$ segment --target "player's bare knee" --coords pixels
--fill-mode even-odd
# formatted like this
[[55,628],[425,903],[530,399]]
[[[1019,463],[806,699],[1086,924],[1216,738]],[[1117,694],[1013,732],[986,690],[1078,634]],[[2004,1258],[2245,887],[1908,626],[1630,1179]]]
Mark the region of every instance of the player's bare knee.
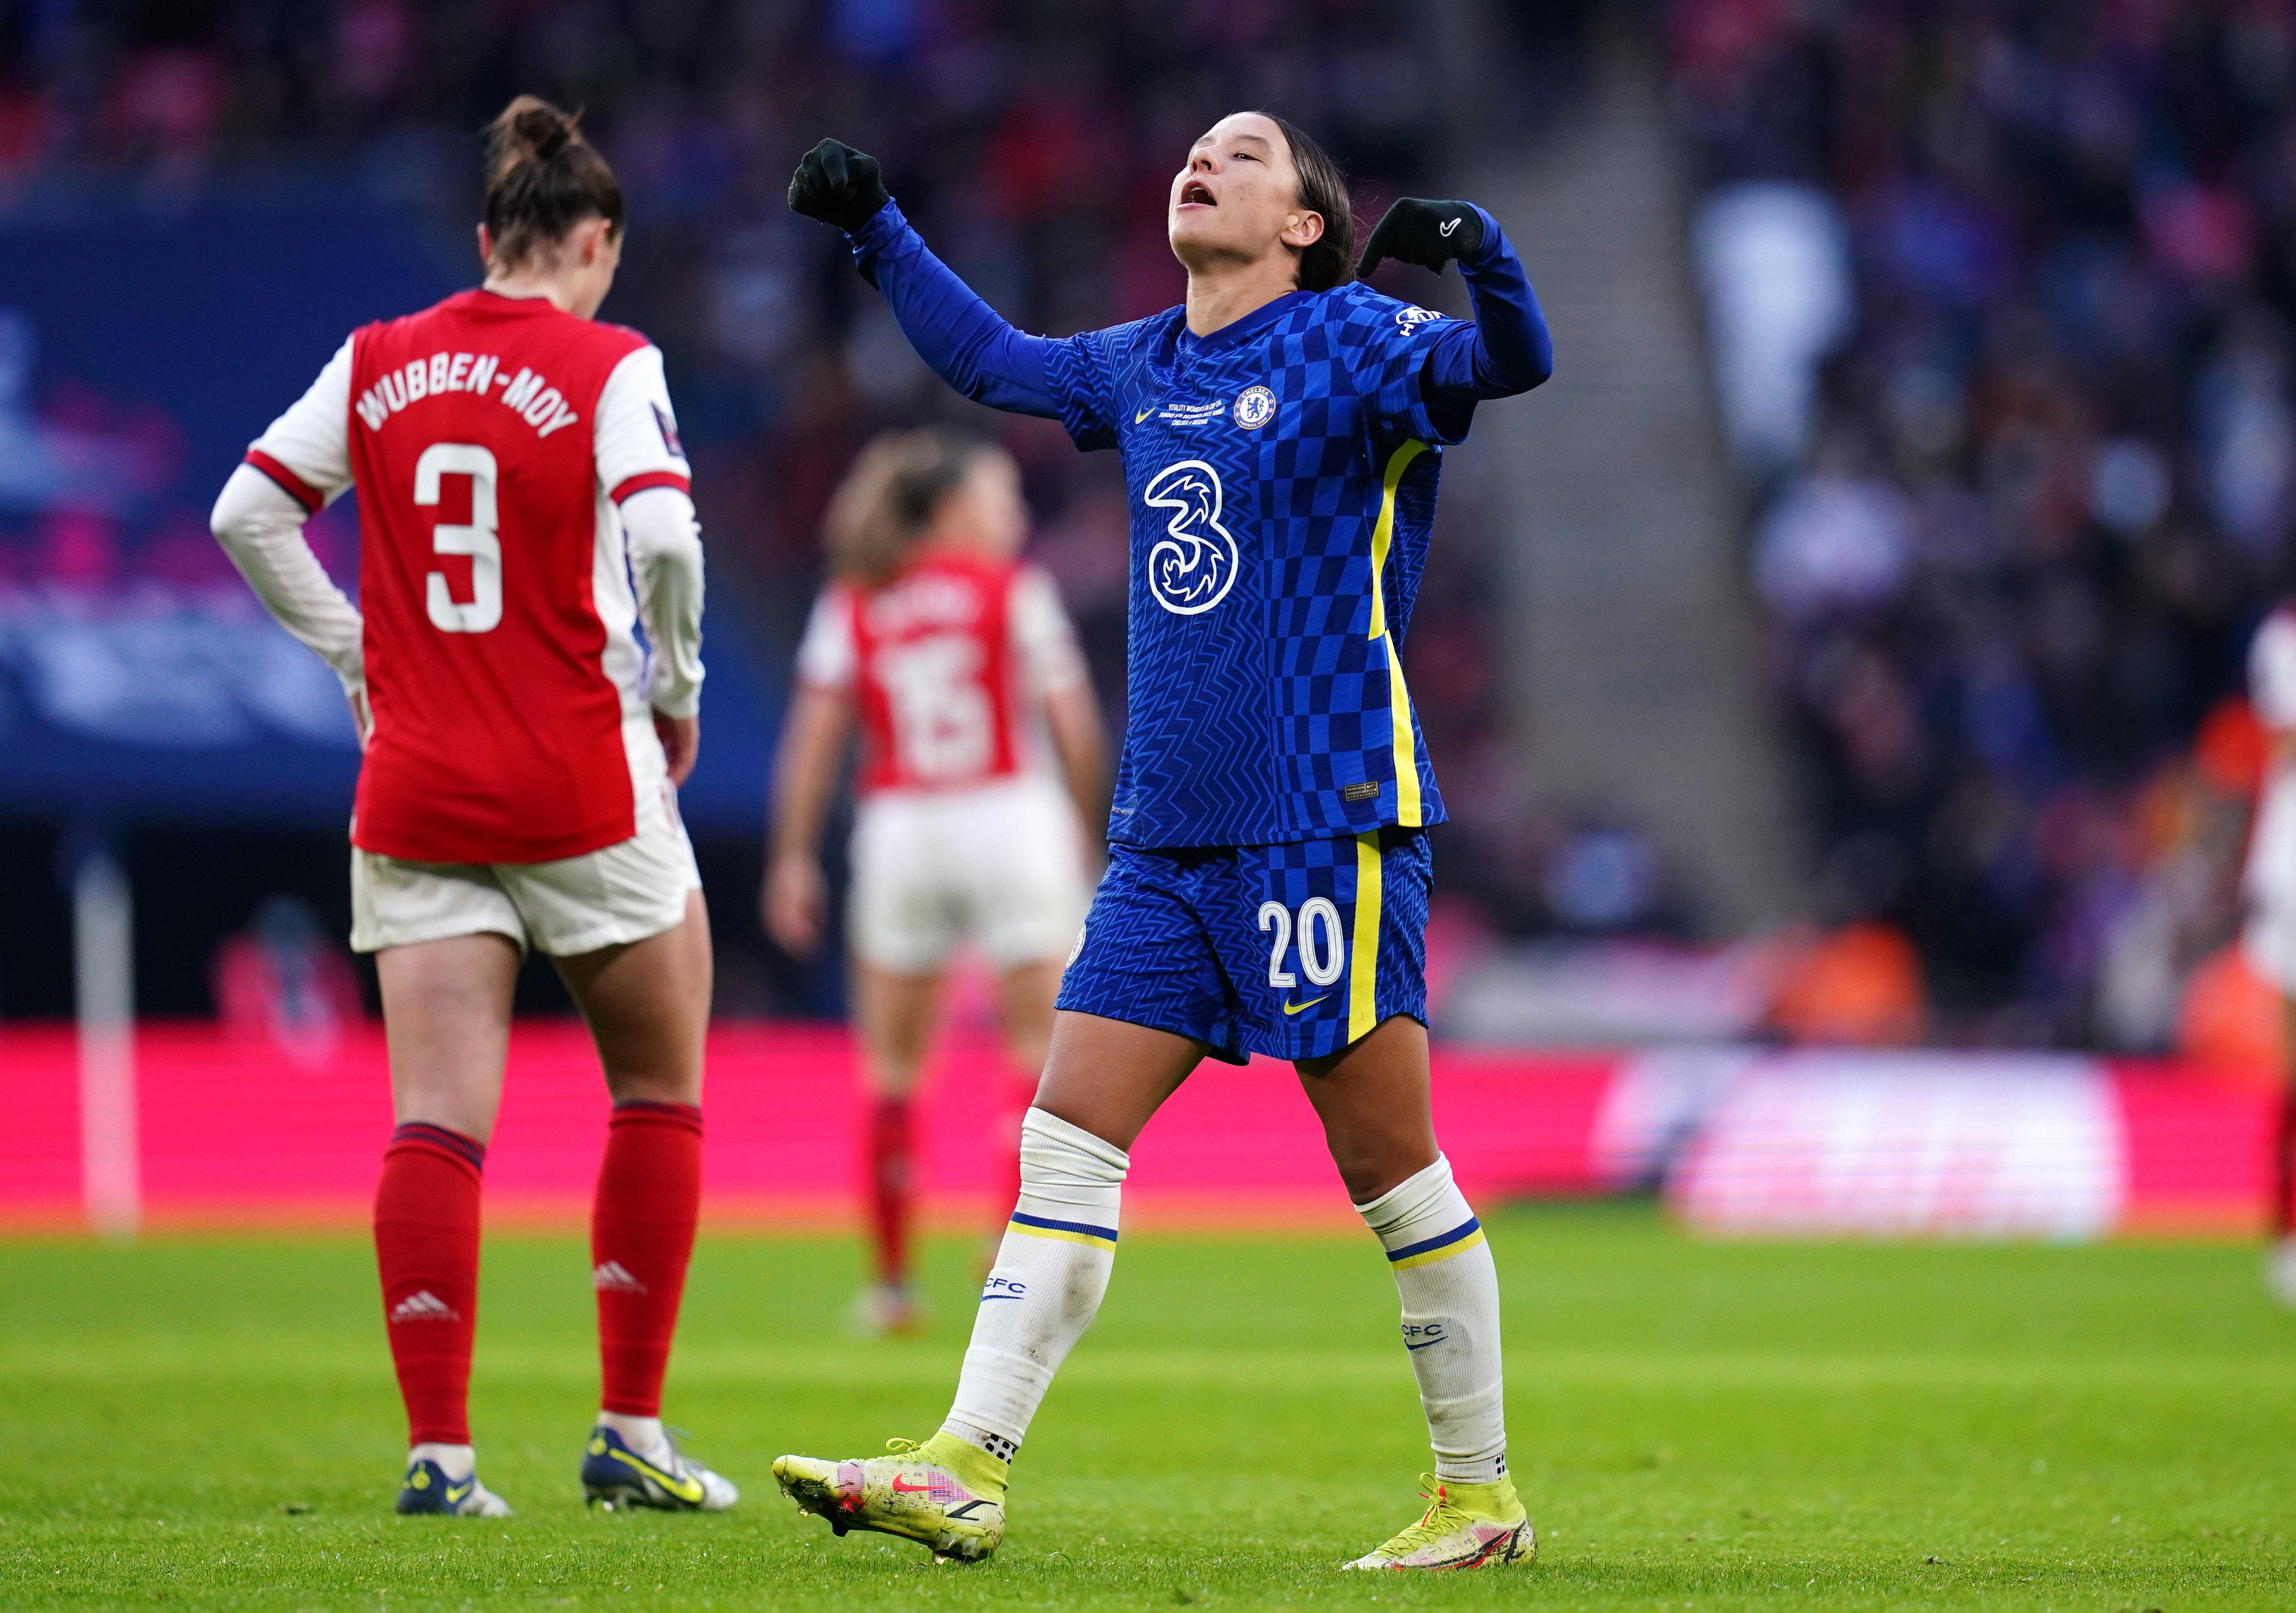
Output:
[[702,1073],[698,1062],[692,1064],[654,1065],[644,1068],[606,1066],[603,1076],[611,1097],[615,1102],[637,1101],[699,1104],[702,1084]]
[[1326,1126],[1327,1148],[1352,1202],[1359,1204],[1373,1200],[1432,1164],[1439,1153],[1431,1137],[1422,1137],[1413,1128],[1363,1127],[1338,1124]]

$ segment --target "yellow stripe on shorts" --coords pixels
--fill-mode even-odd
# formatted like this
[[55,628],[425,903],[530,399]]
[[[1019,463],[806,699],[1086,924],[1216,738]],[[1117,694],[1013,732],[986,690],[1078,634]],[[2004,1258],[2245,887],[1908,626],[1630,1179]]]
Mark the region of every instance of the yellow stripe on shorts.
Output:
[[1376,1026],[1376,977],[1382,910],[1382,868],[1380,831],[1375,830],[1356,834],[1357,879],[1352,933],[1348,1041],[1351,1044],[1370,1033]]

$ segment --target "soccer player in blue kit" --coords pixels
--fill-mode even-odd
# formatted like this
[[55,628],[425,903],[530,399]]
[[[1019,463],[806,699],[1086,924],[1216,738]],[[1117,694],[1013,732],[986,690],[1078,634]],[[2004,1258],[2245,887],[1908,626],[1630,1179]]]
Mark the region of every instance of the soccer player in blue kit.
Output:
[[1048,1062],[1023,1128],[1021,1192],[984,1290],[949,1419],[922,1445],[894,1440],[884,1457],[837,1462],[784,1455],[774,1466],[783,1490],[841,1535],[857,1527],[914,1538],[944,1557],[981,1559],[1002,1540],[1009,1467],[1054,1373],[1096,1311],[1113,1261],[1128,1147],[1204,1055],[1238,1064],[1254,1052],[1294,1061],[1346,1189],[1390,1259],[1436,1460],[1422,1518],[1348,1568],[1434,1569],[1529,1562],[1536,1538],[1505,1466],[1498,1287],[1491,1255],[1432,1132],[1423,966],[1431,864],[1425,831],[1445,815],[1398,659],[1431,530],[1443,446],[1464,437],[1477,401],[1526,392],[1551,373],[1551,343],[1521,265],[1494,218],[1471,203],[1407,199],[1396,203],[1365,244],[1364,270],[1390,257],[1434,270],[1459,263],[1477,318],[1457,322],[1376,292],[1357,279],[1349,196],[1332,160],[1285,120],[1255,111],[1225,117],[1196,143],[1170,187],[1168,232],[1188,277],[1185,304],[1144,320],[1055,340],[1015,332],[935,258],[890,200],[875,160],[829,140],[807,155],[789,189],[791,209],[846,231],[856,259],[922,358],[968,398],[1062,422],[1081,449],[1119,449],[1132,504],[1128,728],[1111,816],[1111,861],[1062,980]]

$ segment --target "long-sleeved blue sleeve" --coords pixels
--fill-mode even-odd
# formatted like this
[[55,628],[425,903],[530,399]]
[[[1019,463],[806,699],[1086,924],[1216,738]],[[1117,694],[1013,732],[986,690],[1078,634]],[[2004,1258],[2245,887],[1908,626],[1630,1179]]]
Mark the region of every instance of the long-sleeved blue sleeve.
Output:
[[1553,345],[1543,315],[1519,257],[1494,218],[1479,208],[1485,226],[1484,245],[1475,264],[1460,263],[1475,315],[1473,322],[1452,325],[1442,332],[1429,353],[1422,383],[1431,402],[1459,403],[1517,395],[1541,385],[1553,373]]
[[880,290],[903,333],[927,364],[964,397],[990,406],[1024,414],[1057,417],[1062,413],[1047,374],[1048,339],[1023,334],[1005,321],[931,252],[896,204],[890,201],[849,240],[861,275]]

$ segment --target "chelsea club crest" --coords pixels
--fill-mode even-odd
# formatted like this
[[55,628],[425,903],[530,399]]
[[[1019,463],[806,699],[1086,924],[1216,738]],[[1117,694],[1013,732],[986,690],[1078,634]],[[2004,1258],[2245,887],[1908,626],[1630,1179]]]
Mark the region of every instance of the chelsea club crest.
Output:
[[1255,430],[1267,424],[1275,415],[1276,401],[1272,390],[1264,385],[1255,385],[1246,389],[1236,398],[1233,407],[1233,416],[1236,425],[1245,430]]

